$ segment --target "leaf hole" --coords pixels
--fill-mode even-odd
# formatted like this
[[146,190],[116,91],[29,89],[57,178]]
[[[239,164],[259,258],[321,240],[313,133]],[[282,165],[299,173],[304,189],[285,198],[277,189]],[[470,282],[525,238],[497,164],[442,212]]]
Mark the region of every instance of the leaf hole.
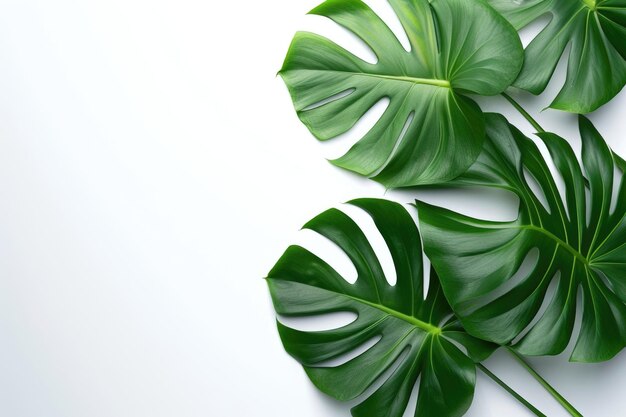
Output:
[[[553,19],[553,13],[547,12],[524,27],[518,31],[524,47],[525,48],[529,45],[531,41],[537,37],[551,22]],[[514,0],[514,3],[522,5],[528,0]]]
[[470,356],[469,352],[466,346],[465,346],[457,340],[452,338],[446,338],[446,340],[456,347],[459,351],[468,356]]
[[356,88],[351,88],[331,96],[325,99],[313,104],[306,107],[302,110],[303,112],[315,109],[323,106],[346,97],[350,95],[356,91]]
[[[559,198],[563,205],[567,219],[570,220],[570,216],[569,209],[566,198],[567,194],[566,188],[565,181],[562,175],[558,169],[547,151],[544,158],[556,186],[558,194],[555,198]],[[546,146],[541,142],[542,147]]]
[[359,396],[355,402],[355,405],[359,404],[379,390],[384,383],[395,373],[403,362],[407,360],[411,347],[407,346],[403,350],[396,359],[375,381],[363,394]]
[[450,313],[448,314],[443,316],[442,321],[441,319],[440,323],[437,323],[438,327],[443,327],[459,319],[453,314],[455,313]]
[[385,168],[396,154],[398,149],[405,139],[410,126],[413,121],[415,116],[415,112],[411,112],[407,118],[398,138],[394,145],[394,146],[389,156],[383,165],[376,171],[372,175],[373,177],[377,175]]
[[481,308],[503,296],[522,284],[525,280],[529,278],[536,267],[539,260],[540,252],[538,248],[532,248],[527,254],[516,272],[507,280],[495,289],[486,295],[477,299],[469,312],[472,313]]
[[608,278],[604,272],[600,271],[599,270],[596,276],[601,280],[605,287],[611,290],[611,292],[619,294],[619,290],[615,288],[613,281],[612,281]]
[[362,231],[372,247],[381,266],[386,280],[390,286],[395,286],[397,282],[397,275],[394,262],[388,246],[372,218],[363,210],[352,205],[346,204],[341,207],[342,211],[352,218]]
[[419,393],[419,387],[421,383],[421,374],[417,379],[412,389],[406,409],[402,417],[414,417],[416,412]]
[[518,336],[512,340],[511,344],[514,345],[518,343],[535,326],[543,316],[556,295],[556,290],[558,286],[560,280],[562,279],[560,270],[558,271],[551,280],[544,296],[544,298],[540,307],[536,314],[526,328],[520,332]]
[[437,49],[438,53],[441,53],[441,47],[442,43],[441,36],[440,23],[438,17],[439,17],[435,11],[431,3],[429,5],[431,12],[431,17],[435,34],[435,38],[437,46]]
[[311,316],[295,317],[291,317],[280,315],[278,317],[279,321],[286,326],[296,330],[310,332],[318,332],[338,329],[347,326],[355,321],[358,317],[357,313],[349,312],[336,312],[332,313]]
[[311,252],[326,262],[342,277],[350,284],[354,284],[358,278],[357,270],[348,256],[341,248],[331,241],[314,231],[307,229],[302,229],[296,236],[295,243]]
[[535,177],[524,167],[523,173],[526,181],[529,187],[542,205],[548,213],[551,213],[551,209],[543,189],[539,184]]
[[368,0],[364,1],[381,19],[391,31],[402,46],[407,52],[411,52],[411,46],[406,32],[393,8],[389,2],[384,0]]
[[376,345],[382,339],[382,335],[378,335],[371,338],[362,344],[358,347],[348,352],[331,359],[321,362],[315,366],[317,367],[322,368],[332,368],[337,367],[343,365],[360,356],[365,353]]
[[586,217],[586,226],[589,227],[591,223],[592,202],[590,189],[587,186],[585,189]]
[[374,104],[359,120],[352,128],[345,133],[337,136],[330,141],[321,142],[322,146],[327,149],[324,150],[326,157],[332,160],[340,157],[347,153],[352,146],[369,132],[381,118],[389,106],[391,100],[387,97],[384,97]]
[[[558,95],[566,82],[568,67],[570,52],[572,48],[572,42],[569,42],[566,46],[563,53],[560,58],[549,82],[546,88],[542,94],[542,96],[554,98]],[[574,129],[571,134],[565,134],[564,137],[571,138],[575,136]],[[570,114],[561,115],[564,119],[571,118]],[[547,103],[545,103],[546,106],[550,106],[551,100]],[[576,126],[573,121],[571,126]]]
[[622,181],[624,181],[624,176],[622,171],[615,165],[614,170],[612,200],[611,199],[610,213],[611,215],[615,213],[620,196],[620,190],[622,185]]
[[576,296],[576,309],[574,325],[572,329],[572,333],[573,337],[571,337],[567,347],[565,350],[568,354],[572,353],[577,342],[582,327],[583,315],[583,310],[588,307],[593,309],[593,306],[585,306],[583,299],[583,291],[582,286],[579,286]]
[[424,294],[423,298],[424,300],[427,298],[428,292],[430,288],[430,278],[433,273],[433,269],[431,267],[431,263],[429,259],[424,255],[424,261],[423,259],[425,269],[424,273],[423,294]]
[[356,34],[331,20],[331,19],[323,16],[313,15],[306,15],[302,29],[325,37],[356,56],[365,62],[372,64],[378,63],[378,58],[372,49],[360,38]]

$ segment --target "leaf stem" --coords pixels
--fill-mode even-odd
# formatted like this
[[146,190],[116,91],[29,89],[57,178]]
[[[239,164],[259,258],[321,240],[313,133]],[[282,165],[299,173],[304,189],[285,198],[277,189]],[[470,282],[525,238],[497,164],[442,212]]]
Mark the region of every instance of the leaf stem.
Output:
[[500,93],[506,100],[510,102],[521,115],[536,129],[538,133],[545,133],[545,131],[533,117],[518,103],[510,96],[506,93]]
[[477,366],[480,370],[488,376],[516,399],[533,413],[536,417],[548,417],[536,408],[504,382],[489,370],[483,365],[479,363]]
[[583,417],[583,415],[578,411],[554,388],[542,377],[525,361],[523,357],[511,348],[507,346],[507,349],[526,370],[554,397],[571,416],[578,417]]

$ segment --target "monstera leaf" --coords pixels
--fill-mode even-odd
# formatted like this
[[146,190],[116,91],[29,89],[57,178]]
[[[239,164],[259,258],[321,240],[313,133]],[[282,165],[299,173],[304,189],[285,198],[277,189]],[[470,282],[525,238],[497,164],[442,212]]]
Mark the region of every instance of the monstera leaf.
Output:
[[[579,116],[582,141],[582,168],[567,141],[548,132],[539,135],[547,147],[565,186],[565,194],[562,198],[548,167],[536,145],[498,115],[488,115],[488,140],[476,164],[455,184],[494,187],[513,191],[520,199],[519,217],[513,221],[497,222],[475,219],[423,203],[418,205],[426,252],[440,275],[444,292],[467,331],[475,336],[501,344],[513,342],[516,349],[524,355],[553,355],[563,352],[572,336],[577,308],[577,294],[582,294],[582,322],[570,360],[588,362],[608,360],[624,347],[626,340],[626,191],[626,181],[622,180],[614,193],[614,170],[618,161],[623,171],[623,161],[614,156],[602,138],[586,118]],[[525,172],[536,181],[538,195],[533,192]]]
[[498,10],[518,29],[523,27],[547,13],[551,15],[551,21],[545,28],[526,48],[525,60],[523,68],[515,85],[536,94],[543,92],[567,46],[571,44],[568,61],[567,76],[564,86],[552,104],[553,108],[579,113],[588,113],[608,102],[623,88],[626,82],[626,0],[487,0],[490,4]]
[[[421,375],[416,417],[447,417],[463,415],[471,404],[475,382],[475,363],[484,359],[493,351],[493,345],[477,340],[463,331],[444,298],[436,274],[431,273],[428,295],[424,298],[422,249],[416,225],[406,210],[397,203],[367,199],[350,202],[369,213],[386,242],[395,266],[397,281],[395,286],[389,285],[374,251],[363,233],[353,220],[339,210],[332,209],[313,219],[304,227],[322,235],[340,247],[352,261],[358,273],[358,280],[351,285],[325,262],[310,252],[298,246],[290,247],[271,271],[267,280],[277,313],[286,316],[317,316],[337,312],[351,312],[359,315],[353,323],[334,330],[314,332],[299,331],[278,323],[279,332],[286,350],[303,365],[312,382],[322,391],[340,400],[349,400],[359,397],[378,380],[384,379],[383,384],[351,411],[355,417],[401,417],[407,407],[410,395]],[[374,346],[340,366],[324,366],[325,362],[353,351],[374,338],[380,338]]]
[[280,73],[289,89],[300,119],[319,140],[328,140],[348,131],[381,99],[389,98],[389,105],[377,123],[342,157],[331,162],[336,165],[372,178],[388,187],[397,187],[437,183],[454,178],[464,172],[479,155],[484,139],[484,117],[476,103],[460,93],[467,92],[483,95],[499,94],[514,81],[522,65],[523,51],[519,38],[512,27],[494,10],[482,2],[462,0],[389,0],[409,39],[411,51],[407,52],[387,25],[361,0],[328,0],[309,13],[328,17],[363,40],[375,53],[377,61],[374,65],[364,61],[324,37],[310,33],[298,33],[294,39]]

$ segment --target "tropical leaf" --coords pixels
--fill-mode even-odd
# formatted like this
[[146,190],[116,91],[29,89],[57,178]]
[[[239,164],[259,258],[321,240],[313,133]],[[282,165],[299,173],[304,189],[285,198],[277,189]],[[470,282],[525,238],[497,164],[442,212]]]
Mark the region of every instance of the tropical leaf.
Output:
[[[467,331],[475,336],[501,344],[513,343],[516,350],[525,355],[555,355],[563,351],[572,337],[577,307],[577,295],[582,294],[582,322],[570,360],[585,362],[608,360],[619,352],[626,342],[626,181],[622,179],[618,190],[614,193],[614,168],[623,171],[623,161],[615,157],[600,135],[586,118],[579,116],[582,141],[582,167],[566,140],[550,133],[539,134],[549,151],[565,186],[565,195],[563,199],[548,166],[534,143],[498,115],[487,115],[488,137],[483,152],[473,167],[452,184],[501,188],[515,193],[520,199],[519,217],[513,221],[497,222],[475,219],[447,210],[418,202],[422,233],[427,254],[440,275],[444,292]],[[524,172],[536,181],[539,190],[534,193]],[[531,263],[520,270],[526,258]],[[531,252],[539,253],[535,261]]]
[[[355,417],[401,417],[407,407],[409,397],[421,375],[416,417],[437,416],[441,417],[462,416],[471,404],[475,382],[475,364],[492,354],[494,346],[474,338],[463,331],[443,296],[436,274],[431,273],[428,295],[424,298],[422,250],[418,230],[412,218],[401,205],[383,200],[361,199],[349,203],[364,210],[370,215],[388,246],[397,273],[397,283],[393,287],[387,282],[382,267],[365,235],[352,219],[339,210],[331,209],[313,219],[305,227],[326,237],[344,251],[353,263],[358,273],[358,280],[353,284],[349,283],[324,261],[302,247],[293,246],[288,249],[269,274],[267,280],[277,314],[290,317],[317,316],[337,312],[351,312],[359,315],[354,322],[338,329],[315,332],[299,331],[278,322],[278,327],[285,349],[302,364],[312,382],[323,392],[339,400],[353,400],[382,378],[382,385],[351,411]],[[325,362],[351,352],[378,336],[379,341],[365,352],[339,366],[324,366]]]
[[397,187],[437,183],[454,178],[466,170],[479,155],[484,139],[484,117],[478,105],[461,92],[469,92],[481,95],[495,95],[506,89],[516,77],[522,65],[523,50],[517,33],[498,13],[482,2],[460,0],[389,0],[409,39],[411,51],[407,52],[391,30],[365,3],[359,0],[328,0],[309,13],[328,17],[360,38],[372,49],[378,60],[375,64],[365,62],[326,38],[310,33],[296,33],[280,73],[289,88],[299,118],[319,140],[328,140],[348,131],[381,99],[389,98],[389,105],[377,123],[343,156],[331,163],[374,179],[388,187]]
[[515,85],[534,94],[539,94],[544,91],[568,45],[572,44],[568,59],[567,77],[564,86],[551,105],[554,108],[577,113],[587,113],[595,110],[615,97],[626,84],[626,0],[487,0],[491,5],[502,13],[518,30],[549,12],[551,16],[550,22],[543,30],[526,48],[524,66]]

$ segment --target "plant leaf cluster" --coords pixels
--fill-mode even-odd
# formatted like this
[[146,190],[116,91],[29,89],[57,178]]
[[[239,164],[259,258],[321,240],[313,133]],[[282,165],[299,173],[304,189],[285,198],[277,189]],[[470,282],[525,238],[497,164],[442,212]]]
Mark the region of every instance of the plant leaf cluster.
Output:
[[550,107],[577,113],[588,113],[597,109],[608,102],[620,92],[626,83],[626,0],[487,0],[491,5],[500,12],[519,30],[547,14],[550,20],[543,30],[534,38],[526,48],[523,68],[514,85],[535,94],[543,92],[551,79],[560,59],[571,46],[567,58],[567,75],[564,85]]
[[[303,365],[311,381],[323,392],[340,400],[351,400],[360,396],[375,382],[383,377],[382,385],[352,410],[355,417],[402,417],[418,378],[420,379],[416,417],[439,416],[462,416],[471,404],[476,379],[475,362],[480,362],[492,353],[496,346],[466,334],[460,326],[444,296],[436,272],[431,272],[428,293],[424,294],[424,269],[420,236],[414,220],[400,204],[382,200],[362,199],[349,203],[364,210],[370,215],[388,246],[395,268],[397,281],[394,287],[388,284],[379,260],[365,235],[352,219],[337,209],[328,210],[307,223],[304,228],[315,231],[334,243],[347,254],[358,272],[358,280],[352,285],[323,260],[301,246],[290,246],[269,274],[267,280],[277,314],[288,317],[318,316],[340,312],[356,313],[357,319],[342,328],[315,332],[299,331],[278,322],[278,328],[286,350]],[[356,349],[373,338],[381,338],[374,346],[356,358],[337,366],[323,366],[327,362]],[[393,367],[392,375],[382,375]]]
[[479,155],[485,136],[484,117],[479,107],[467,94],[494,95],[503,91],[514,81],[522,66],[523,52],[520,40],[513,28],[491,8],[483,3],[464,0],[389,0],[409,40],[411,50],[407,51],[386,24],[361,0],[328,0],[309,13],[330,18],[361,39],[376,54],[377,62],[373,64],[366,62],[324,37],[310,33],[298,33],[293,40],[280,73],[289,89],[299,118],[319,140],[329,140],[349,130],[380,100],[388,98],[389,104],[379,121],[343,156],[331,162],[336,165],[372,178],[388,187],[398,187],[438,183],[453,179],[465,171]]
[[[468,172],[451,183],[464,186],[494,187],[514,192],[520,199],[519,215],[514,221],[498,222],[476,219],[421,202],[417,203],[427,253],[441,277],[446,294],[466,329],[476,336],[504,345],[523,335],[513,346],[521,353],[527,355],[557,355],[566,348],[573,332],[579,289],[582,297],[582,322],[571,359],[580,362],[596,362],[610,359],[626,345],[626,182],[623,178],[614,193],[614,172],[616,168],[612,152],[597,131],[585,117],[579,116],[582,145],[582,167],[571,147],[563,138],[551,133],[538,134],[548,149],[565,187],[565,195],[561,197],[557,184],[537,145],[499,115],[488,115],[488,137],[483,154]],[[538,256],[517,276],[518,272],[534,249]],[[527,174],[539,187],[537,194],[532,190]],[[547,307],[538,315],[542,303]],[[547,291],[554,286],[552,295]]]
[[[527,364],[521,356],[558,355],[574,340],[571,361],[594,362],[610,360],[626,346],[626,161],[614,153],[588,119],[579,115],[582,161],[564,138],[544,130],[504,91],[513,86],[537,95],[544,91],[568,47],[566,82],[550,107],[583,115],[611,101],[626,84],[626,0],[388,0],[410,42],[408,51],[386,24],[366,3],[360,0],[327,0],[310,12],[333,21],[359,38],[375,55],[376,63],[367,62],[325,37],[306,32],[296,33],[280,73],[290,92],[298,117],[318,140],[331,140],[351,130],[381,99],[389,102],[380,119],[341,157],[330,162],[392,188],[420,186],[496,188],[514,193],[519,199],[518,217],[507,222],[478,219],[418,201],[420,231],[406,208],[386,200],[362,199],[348,203],[369,214],[389,250],[398,282],[390,285],[372,245],[360,227],[342,211],[331,208],[303,226],[327,238],[349,257],[359,277],[352,285],[320,257],[299,246],[290,246],[266,278],[277,314],[283,317],[317,317],[340,312],[356,314],[355,320],[343,327],[321,331],[300,331],[277,321],[278,329],[286,351],[302,364],[310,380],[323,392],[341,401],[355,401],[354,417],[402,417],[412,392],[417,389],[416,417],[461,417],[471,406],[478,368],[539,417],[545,416],[481,364],[499,345],[508,348],[573,417],[583,416]],[[540,131],[537,135],[551,155],[547,161],[538,145],[498,114],[485,114],[470,96],[490,96],[502,93]],[[549,22],[524,50],[516,31],[548,15]],[[423,250],[432,263],[426,292]]]

